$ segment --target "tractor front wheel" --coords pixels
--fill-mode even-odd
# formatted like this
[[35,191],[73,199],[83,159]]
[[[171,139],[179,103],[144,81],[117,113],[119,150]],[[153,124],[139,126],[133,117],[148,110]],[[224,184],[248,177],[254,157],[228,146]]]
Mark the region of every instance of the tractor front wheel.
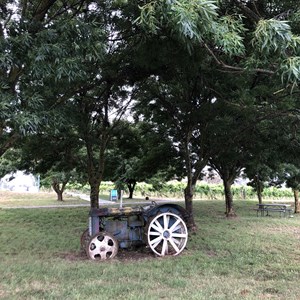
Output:
[[117,255],[118,251],[118,241],[111,235],[105,232],[100,232],[91,237],[86,247],[86,252],[88,257],[93,260],[104,260],[111,259]]

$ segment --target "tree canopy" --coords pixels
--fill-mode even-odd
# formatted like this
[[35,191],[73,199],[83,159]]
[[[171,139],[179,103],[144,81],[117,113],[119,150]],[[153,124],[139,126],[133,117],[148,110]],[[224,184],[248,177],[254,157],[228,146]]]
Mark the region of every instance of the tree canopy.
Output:
[[[126,169],[122,176],[143,179],[155,174],[186,176],[188,181],[185,191],[186,207],[191,216],[190,223],[194,225],[192,203],[195,186],[209,160],[220,174],[233,167],[229,181],[243,168],[248,168],[248,174],[253,173],[253,166],[266,165],[273,168],[269,162],[275,153],[280,152],[285,142],[293,143],[293,156],[298,153],[300,54],[300,4],[290,0],[247,1],[231,0],[170,0],[134,1],[118,0],[109,1],[61,0],[24,1],[4,0],[0,5],[0,158],[9,149],[16,148],[24,137],[38,141],[51,137],[61,141],[50,145],[54,153],[62,153],[62,141],[79,147],[70,149],[80,152],[81,170],[85,169],[86,177],[91,187],[91,207],[98,207],[99,187],[104,176],[113,176],[105,166],[114,164],[114,156],[121,162],[115,169]],[[56,166],[64,166],[61,162],[47,159],[50,169]],[[288,162],[278,154],[276,165],[293,161],[291,157]],[[130,115],[134,121],[124,122]],[[268,144],[271,139],[274,147]],[[231,208],[226,207],[227,214]]]

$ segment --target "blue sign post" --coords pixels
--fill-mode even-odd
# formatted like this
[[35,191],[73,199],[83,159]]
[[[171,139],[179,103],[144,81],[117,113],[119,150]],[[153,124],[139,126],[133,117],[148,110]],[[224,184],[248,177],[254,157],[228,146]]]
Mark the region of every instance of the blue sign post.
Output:
[[110,201],[117,201],[118,199],[118,191],[116,190],[111,190],[110,193]]

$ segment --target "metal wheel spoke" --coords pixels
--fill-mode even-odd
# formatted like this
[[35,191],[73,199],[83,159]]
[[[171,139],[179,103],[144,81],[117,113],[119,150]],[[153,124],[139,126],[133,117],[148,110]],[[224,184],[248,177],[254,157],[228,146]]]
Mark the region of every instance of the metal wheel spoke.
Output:
[[159,236],[162,234],[159,232],[155,231],[151,231],[150,230],[149,235],[154,236]]
[[156,248],[159,243],[160,243],[163,238],[160,236],[150,241],[150,245],[154,248]]
[[155,230],[161,234],[162,234],[164,230],[159,223],[158,223],[160,227],[159,228],[156,224],[152,224],[151,228],[155,229]]
[[181,238],[187,238],[187,233],[172,233],[172,237]]
[[166,214],[164,214],[163,217],[163,224],[164,230],[168,229],[169,228],[169,224],[170,216]]
[[161,254],[163,256],[168,254],[168,241],[166,240],[164,240],[163,243]]
[[113,252],[114,250],[114,246],[107,246],[106,249],[105,253],[106,251],[106,253],[109,252]]
[[175,238],[172,238],[173,241],[178,245],[182,244],[181,243],[180,241]]
[[102,241],[103,244],[108,244],[108,242],[112,239],[108,236],[105,236],[103,240]]
[[178,224],[180,225],[176,226],[176,228],[174,228],[173,232],[177,232],[179,230],[183,228],[182,224]]
[[[171,231],[169,232],[172,232],[178,230],[177,225],[182,221],[179,219],[177,220],[176,221],[176,222],[171,226],[169,230]],[[180,229],[180,226],[179,227]]]
[[181,252],[180,251],[180,250],[177,246],[175,242],[175,239],[170,238],[169,241],[173,248],[176,252],[177,253]]
[[107,252],[102,251],[100,252],[99,252],[101,259],[102,260],[106,260],[107,258],[106,254]]
[[156,230],[160,233],[162,233],[164,231],[162,227],[159,222],[158,223],[157,221],[153,223],[151,227]]

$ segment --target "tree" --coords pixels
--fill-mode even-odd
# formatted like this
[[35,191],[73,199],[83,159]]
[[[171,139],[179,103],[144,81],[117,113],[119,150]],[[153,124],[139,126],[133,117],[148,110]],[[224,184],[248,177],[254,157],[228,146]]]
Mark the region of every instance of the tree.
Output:
[[1,56],[1,103],[2,107],[0,115],[1,134],[0,141],[0,156],[17,142],[24,134],[41,132],[43,127],[51,127],[55,132],[55,125],[62,120],[57,116],[62,103],[71,99],[74,94],[87,89],[92,85],[91,80],[96,76],[93,70],[98,64],[105,49],[102,42],[104,34],[103,28],[96,23],[92,1],[54,1],[50,0],[37,3],[33,1],[5,1],[1,6],[0,38]]
[[277,136],[278,132],[284,127],[278,126],[281,122],[277,117],[274,121],[266,120],[257,125],[255,129],[255,144],[249,144],[248,147],[249,154],[250,159],[245,162],[244,174],[250,179],[248,185],[252,187],[256,193],[258,198],[258,202],[261,204],[263,200],[262,198],[262,194],[265,187],[272,185],[276,182],[276,178],[280,169],[280,166],[284,160],[284,159],[279,146],[283,141]]
[[49,170],[45,175],[41,182],[43,186],[47,185],[48,182],[50,182],[50,185],[57,195],[57,201],[64,201],[63,198],[63,193],[65,190],[67,184],[70,180],[71,174],[70,172],[66,173],[61,171],[60,172],[56,172]]
[[[291,82],[292,92],[296,92],[296,84],[299,78],[298,43],[299,26],[290,27],[285,19],[293,18],[297,20],[297,13],[286,14],[289,3],[274,2],[274,6],[261,2],[257,5],[252,2],[226,1],[198,1],[148,1],[141,9],[141,15],[138,21],[148,34],[150,40],[161,39],[160,47],[164,49],[162,38],[172,40],[174,44],[186,46],[186,58],[177,54],[182,49],[177,45],[178,52],[174,54],[171,47],[166,48],[173,59],[174,69],[170,68],[169,58],[165,60],[163,65],[169,72],[171,78],[157,74],[148,84],[150,90],[156,85],[161,87],[156,92],[148,93],[151,109],[156,111],[148,119],[164,125],[169,121],[168,127],[177,128],[177,135],[181,134],[180,139],[174,139],[175,133],[169,134],[178,147],[185,145],[180,152],[185,154],[186,170],[188,177],[188,184],[185,191],[186,207],[192,214],[193,189],[201,171],[210,156],[217,157],[224,171],[223,177],[230,183],[243,166],[238,162],[249,144],[254,142],[246,136],[254,129],[256,124],[267,118],[272,118],[279,113],[270,106],[286,92],[285,86]],[[231,107],[244,112],[249,108],[250,118],[245,122],[241,119],[246,115],[235,112],[236,122],[230,115],[229,106],[224,107],[225,119],[220,111],[205,118],[205,108],[215,109],[211,102],[234,102]],[[191,79],[198,67],[198,77],[194,76],[195,86],[201,86],[201,92],[197,95],[198,99],[207,99],[207,104],[198,107],[191,93],[194,89],[185,84],[185,77]],[[225,127],[228,134],[224,140],[219,133],[217,136],[223,143],[213,142],[217,140],[213,134],[214,118],[221,118],[219,132],[224,134]],[[192,109],[202,122],[194,123],[190,119]],[[160,109],[166,112],[164,118],[159,118],[163,113],[156,112]],[[226,127],[226,116],[233,121]],[[231,211],[230,205],[231,201],[227,201],[227,212]],[[182,68],[183,62],[189,67],[188,71]],[[174,94],[176,83],[179,87],[175,98]],[[229,172],[229,164],[237,166]],[[188,105],[186,101],[194,100],[193,105]],[[195,59],[196,52],[202,59]],[[230,158],[230,152],[237,158]],[[186,95],[182,96],[181,91],[186,91]],[[182,115],[189,121],[183,121]],[[174,126],[172,120],[179,123]],[[277,89],[282,84],[283,89]],[[204,73],[207,77],[203,81]],[[240,129],[234,127],[242,125]],[[224,176],[229,173],[233,176]],[[178,74],[184,74],[181,78]],[[184,129],[183,124],[188,125]]]
[[165,181],[175,174],[170,169],[174,170],[176,163],[173,159],[175,155],[169,140],[164,137],[164,133],[155,131],[150,125],[142,121],[126,121],[124,120],[115,127],[111,143],[107,153],[106,163],[109,167],[105,171],[104,177],[115,182],[117,186],[127,186],[129,194],[129,199],[132,199],[137,182],[148,181],[159,173],[164,173],[164,177],[161,181]]
[[286,183],[287,187],[291,188],[293,192],[294,196],[294,213],[300,213],[299,191],[300,189],[300,175],[299,168],[295,166],[291,165],[287,165],[285,175],[286,179]]
[[[87,41],[97,34],[99,40],[103,31],[92,22],[87,26],[83,27],[83,22],[77,22],[76,16],[89,7],[90,1],[59,1],[53,0],[37,1],[21,1],[5,0],[0,3],[0,92],[1,99],[0,120],[0,157],[18,141],[24,134],[36,132],[37,127],[48,123],[53,109],[53,103],[60,101],[66,97],[73,82],[74,77],[84,77],[84,67],[87,59],[92,62],[94,56],[99,56],[103,48],[100,42],[94,46],[97,53],[91,53],[83,59],[82,52],[80,57],[75,44],[81,44],[82,48],[87,47]],[[67,47],[67,43],[73,39],[73,47]]]
[[82,149],[84,146],[74,133],[72,125],[71,127],[66,120],[61,122],[57,128],[57,133],[53,132],[51,128],[47,131],[23,138],[19,151],[19,161],[17,165],[19,169],[25,170],[32,173],[41,175],[42,179],[41,182],[45,184],[49,183],[57,195],[57,201],[63,201],[63,193],[67,184],[71,178],[78,181],[83,177],[87,178],[83,172],[83,158]]
[[[48,0],[38,4],[33,1],[5,1],[1,6],[0,36],[1,90],[2,108],[0,113],[1,133],[1,155],[24,133],[35,133],[41,124],[49,126],[63,106],[70,108],[77,135],[85,143],[87,158],[87,171],[91,188],[91,206],[98,207],[99,186],[103,177],[106,153],[112,136],[113,129],[122,117],[133,98],[149,105],[142,113],[156,128],[160,128],[174,145],[179,157],[184,158],[188,184],[185,191],[186,206],[191,216],[191,225],[194,226],[192,203],[194,186],[211,154],[210,137],[213,128],[207,124],[215,117],[211,110],[215,100],[231,101],[231,95],[243,94],[241,107],[265,102],[262,96],[253,96],[250,86],[268,86],[266,93],[277,99],[288,91],[296,94],[300,70],[299,49],[299,14],[287,10],[291,5],[290,1],[257,2],[223,1],[199,1],[195,0],[159,1],[62,1]],[[233,79],[228,73],[238,75],[246,82],[240,86],[231,84],[223,92],[222,88]],[[289,25],[286,21],[294,19],[293,25]],[[300,4],[293,4],[294,9],[298,8]],[[278,87],[281,80],[283,85]]]
[[87,168],[88,180],[91,188],[90,197],[92,207],[98,207],[99,199],[99,187],[103,178],[105,170],[105,161],[107,157],[107,152],[116,128],[123,117],[126,117],[126,113],[132,100],[133,89],[131,88],[138,81],[149,75],[149,71],[144,69],[132,59],[133,52],[140,48],[140,33],[134,22],[138,9],[135,3],[121,3],[105,1],[97,3],[96,8],[93,15],[104,28],[104,38],[103,42],[107,50],[103,54],[97,68],[93,71],[89,81],[80,83],[80,88],[71,99],[70,104],[72,107],[73,121],[76,125],[78,136],[85,144],[87,156]]
[[[250,158],[247,149],[249,125],[251,117],[250,118],[249,109],[241,110],[240,106],[235,104],[235,98],[231,99],[232,102],[226,102],[226,98],[219,97],[215,103],[215,119],[211,121],[209,125],[212,133],[209,137],[209,142],[211,155],[208,164],[219,174],[222,179],[224,188],[226,212],[225,212],[227,217],[232,217],[236,216],[233,204],[233,197],[231,187],[235,180],[240,174],[246,160]],[[225,93],[225,97],[230,95]],[[236,104],[238,104],[240,99],[238,99]]]
[[299,121],[297,116],[298,104],[295,98],[295,94],[288,93],[275,97],[270,92],[268,97],[261,93],[259,94],[264,97],[264,102],[269,104],[261,107],[262,116],[251,132],[252,138],[256,143],[249,143],[247,148],[250,154],[251,159],[246,162],[244,172],[251,181],[249,185],[253,186],[258,195],[260,204],[262,200],[262,193],[265,186],[275,185],[280,186],[288,179],[289,172],[284,167],[288,165],[297,165],[299,147],[297,129],[299,125]]
[[[139,114],[152,125],[155,130],[164,132],[166,137],[171,143],[177,156],[177,160],[184,162],[183,170],[180,174],[184,173],[187,178],[187,185],[184,192],[186,209],[190,215],[189,222],[189,226],[195,229],[195,224],[193,214],[193,206],[192,202],[196,184],[201,172],[206,165],[210,154],[207,142],[207,138],[209,134],[207,125],[210,117],[210,110],[213,104],[213,99],[214,95],[210,89],[213,79],[209,79],[212,73],[208,70],[203,62],[205,58],[200,51],[190,56],[185,54],[184,48],[177,48],[167,60],[165,58],[161,74],[151,77],[139,86],[137,96],[138,101],[135,110]],[[164,46],[161,42],[160,47],[169,49],[169,45],[167,42]]]
[[[294,194],[295,205],[294,206],[294,213],[300,213],[299,194],[300,183],[299,170],[299,147],[300,143],[298,131],[299,125],[300,127],[299,119],[296,114],[290,114],[281,120],[285,125],[284,129],[281,133],[281,139],[278,140],[276,145],[277,147],[277,156],[278,152],[281,158],[279,163],[277,165],[276,172],[273,176],[273,184],[280,186],[285,185],[290,188],[291,188]],[[289,111],[297,110],[297,101],[293,101]]]

